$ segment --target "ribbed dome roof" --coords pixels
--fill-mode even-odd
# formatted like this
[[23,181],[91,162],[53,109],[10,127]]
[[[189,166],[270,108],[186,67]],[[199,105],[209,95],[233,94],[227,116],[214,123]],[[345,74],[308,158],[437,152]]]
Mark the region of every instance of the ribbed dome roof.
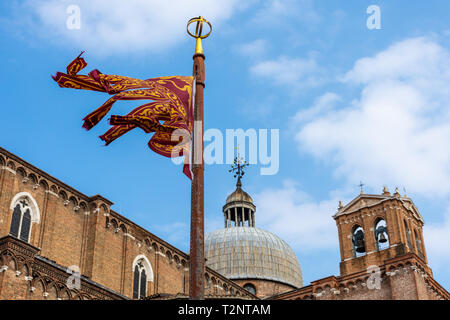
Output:
[[239,201],[243,201],[253,203],[253,200],[250,195],[239,187],[236,190],[227,197],[226,202],[227,204],[232,202]]
[[302,274],[299,262],[295,254],[287,243],[275,235],[267,231],[258,228],[241,226],[221,229],[207,234],[205,240],[205,255],[207,259],[206,265],[210,267],[223,275],[231,279],[262,279],[278,281],[298,288],[303,287]]

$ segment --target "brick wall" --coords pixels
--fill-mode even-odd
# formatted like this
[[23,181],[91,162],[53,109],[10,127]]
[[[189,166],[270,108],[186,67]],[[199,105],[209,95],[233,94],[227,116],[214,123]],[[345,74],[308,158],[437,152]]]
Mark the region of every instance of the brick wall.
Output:
[[[0,148],[0,237],[9,235],[12,212],[10,206],[13,199],[18,193],[26,192],[29,197],[35,200],[40,213],[40,221],[32,224],[30,244],[39,248],[39,255],[65,267],[74,265],[79,267],[82,275],[110,289],[131,298],[133,290],[133,262],[138,255],[144,255],[150,263],[154,278],[147,283],[147,295],[159,293],[189,293],[188,255],[122,216],[110,209],[112,202],[100,196],[89,197],[67,185],[5,150]],[[217,294],[254,297],[245,290],[229,280],[207,268],[207,277],[212,278],[227,290],[218,290]],[[11,297],[17,294],[6,288],[15,288],[15,278],[10,276],[9,271],[1,275],[5,280],[4,294]],[[40,283],[33,287],[36,293],[40,290]],[[24,298],[18,292],[16,298]]]
[[441,300],[450,300],[450,294],[434,280],[426,265],[418,256],[413,253],[408,253],[391,259],[386,260],[384,264],[379,266],[379,286],[375,283],[368,280],[371,275],[363,271],[337,277],[332,276],[312,282],[310,286],[284,293],[271,297],[271,299],[284,300],[305,300],[309,299],[318,300]]

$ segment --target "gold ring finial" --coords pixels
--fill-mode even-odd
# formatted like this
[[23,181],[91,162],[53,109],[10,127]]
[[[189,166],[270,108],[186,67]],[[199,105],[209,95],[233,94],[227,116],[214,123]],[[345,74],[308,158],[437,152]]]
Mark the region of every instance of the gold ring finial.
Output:
[[[196,47],[195,54],[203,54],[202,44],[201,40],[206,38],[210,35],[212,31],[212,27],[210,22],[205,19],[201,16],[190,19],[187,24],[187,33],[192,37],[196,39]],[[205,23],[208,25],[210,29],[208,33],[202,35],[203,31],[203,24]],[[194,23],[195,22],[196,22],[196,26],[194,35],[189,29],[189,26]]]

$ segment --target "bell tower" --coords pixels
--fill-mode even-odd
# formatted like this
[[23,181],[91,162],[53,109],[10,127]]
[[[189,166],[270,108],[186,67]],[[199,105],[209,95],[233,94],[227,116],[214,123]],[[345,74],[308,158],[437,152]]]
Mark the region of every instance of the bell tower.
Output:
[[361,194],[344,206],[340,201],[338,211],[334,216],[338,230],[341,257],[340,270],[341,276],[367,270],[371,265],[382,266],[385,261],[409,253],[413,253],[427,265],[427,259],[424,245],[422,229],[424,221],[418,210],[410,198],[400,195],[397,188],[393,195],[385,186],[381,195],[365,194],[361,187]]

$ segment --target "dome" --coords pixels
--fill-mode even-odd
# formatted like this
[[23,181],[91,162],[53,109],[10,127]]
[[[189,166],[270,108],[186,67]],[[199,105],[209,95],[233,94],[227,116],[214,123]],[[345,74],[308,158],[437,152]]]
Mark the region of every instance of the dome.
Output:
[[215,270],[230,279],[259,279],[276,281],[290,285],[298,288],[303,287],[302,274],[299,262],[294,252],[287,243],[275,235],[267,231],[254,227],[238,226],[236,227],[230,227],[214,231],[206,235],[205,242],[205,253],[207,266]]
[[235,190],[235,191],[228,196],[226,200],[226,204],[227,204],[234,202],[248,202],[253,204],[253,200],[250,195],[239,187]]

